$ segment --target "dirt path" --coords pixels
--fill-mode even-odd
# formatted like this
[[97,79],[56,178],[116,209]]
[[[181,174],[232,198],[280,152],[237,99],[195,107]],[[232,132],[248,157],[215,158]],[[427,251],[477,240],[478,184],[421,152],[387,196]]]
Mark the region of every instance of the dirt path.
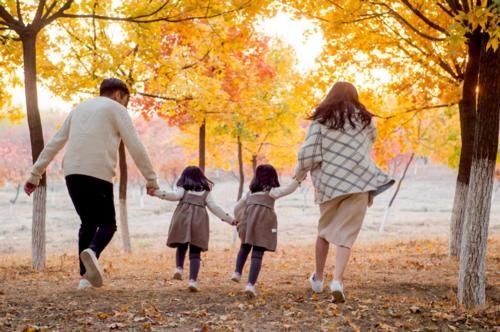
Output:
[[266,254],[262,274],[258,285],[259,297],[255,300],[247,300],[241,292],[243,285],[228,281],[237,249],[215,249],[204,255],[199,293],[187,293],[185,283],[171,280],[174,250],[141,250],[128,257],[111,250],[102,255],[102,263],[106,270],[106,286],[98,290],[76,291],[76,256],[50,255],[48,272],[34,274],[29,267],[29,258],[25,256],[2,256],[0,263],[0,331],[44,330],[59,331],[151,330],[156,331],[383,331],[499,331],[500,324],[500,236],[494,235],[488,245],[488,305],[482,311],[466,312],[458,307],[455,300],[457,264],[446,256],[446,242],[427,240],[356,246],[345,284],[348,301],[344,304],[333,304],[327,294],[313,295],[308,287],[307,278],[313,267],[313,254],[311,246],[282,245],[276,254]]

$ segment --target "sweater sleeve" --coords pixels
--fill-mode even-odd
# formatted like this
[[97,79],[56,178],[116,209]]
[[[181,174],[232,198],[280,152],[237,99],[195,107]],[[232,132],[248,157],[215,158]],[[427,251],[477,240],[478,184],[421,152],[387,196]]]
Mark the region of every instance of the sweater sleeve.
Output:
[[126,108],[117,105],[117,109],[114,109],[113,112],[118,130],[123,141],[138,168],[147,181],[147,187],[158,188],[157,177],[145,148],[141,142]]
[[72,113],[70,113],[63,123],[61,127],[44,148],[38,157],[36,163],[31,167],[30,175],[27,181],[35,185],[39,185],[39,183],[47,167],[57,154],[64,146],[68,139],[69,135]]
[[173,201],[180,201],[183,197],[185,193],[185,192],[184,188],[180,187],[176,187],[176,189],[172,191],[157,190],[154,192],[154,196],[164,200]]
[[312,123],[306,136],[305,142],[303,144],[298,153],[298,162],[295,170],[295,174],[294,178],[298,179],[302,179],[306,177],[307,172],[312,170],[320,165],[322,161],[321,140],[322,142],[321,133],[321,125],[317,122],[312,122]]
[[284,187],[272,188],[269,193],[272,198],[277,199],[283,197],[292,193],[298,188],[300,184],[297,180],[293,180],[291,183]]
[[[249,195],[249,192],[246,193],[248,194],[246,194],[239,200],[234,208],[234,216],[237,218],[241,218],[245,209],[246,205],[246,201]],[[242,221],[240,220],[239,220],[240,222]]]
[[217,204],[214,200],[211,194],[209,193],[206,198],[207,208],[215,215],[223,221],[224,221],[228,223],[232,223],[235,219],[232,217],[227,213],[219,206]]

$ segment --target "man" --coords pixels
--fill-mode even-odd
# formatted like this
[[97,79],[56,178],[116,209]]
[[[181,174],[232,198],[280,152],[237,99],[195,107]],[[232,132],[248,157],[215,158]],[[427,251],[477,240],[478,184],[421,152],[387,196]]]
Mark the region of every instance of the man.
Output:
[[31,170],[31,174],[25,185],[25,192],[29,195],[33,193],[48,165],[67,142],[63,165],[64,173],[69,194],[81,221],[79,233],[80,280],[78,288],[101,287],[104,279],[97,260],[101,253],[111,240],[117,228],[116,224],[112,182],[117,162],[117,150],[122,140],[139,169],[147,181],[148,194],[158,188],[156,176],[146,150],[140,141],[126,108],[130,94],[128,87],[123,81],[115,78],[102,80],[100,88],[100,96],[82,102],[72,110],[59,130],[44,148]]

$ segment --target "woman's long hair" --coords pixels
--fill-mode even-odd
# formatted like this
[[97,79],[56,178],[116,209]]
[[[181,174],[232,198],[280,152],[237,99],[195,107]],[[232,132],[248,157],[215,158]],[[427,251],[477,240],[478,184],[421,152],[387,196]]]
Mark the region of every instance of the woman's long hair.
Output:
[[179,179],[176,184],[179,187],[183,187],[187,191],[211,191],[213,186],[213,182],[207,178],[203,172],[199,167],[195,166],[187,166],[183,171]]
[[266,164],[262,164],[264,165],[259,165],[256,169],[255,174],[250,184],[249,188],[252,193],[264,191],[268,191],[276,187],[280,187],[278,176],[276,169],[272,165]]
[[313,114],[309,118],[327,126],[332,129],[339,130],[346,130],[346,123],[348,123],[353,130],[361,125],[363,129],[370,125],[373,116],[359,100],[358,94],[356,88],[351,83],[345,82],[336,82],[333,86],[325,98],[315,110]]

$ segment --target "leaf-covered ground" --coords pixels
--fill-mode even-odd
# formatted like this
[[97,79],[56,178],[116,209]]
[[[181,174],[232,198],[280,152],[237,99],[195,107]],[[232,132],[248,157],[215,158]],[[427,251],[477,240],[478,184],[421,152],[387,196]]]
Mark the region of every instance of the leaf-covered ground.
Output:
[[104,252],[102,263],[106,270],[106,284],[104,288],[81,291],[76,290],[76,256],[56,255],[50,257],[47,271],[42,273],[32,272],[28,257],[0,256],[0,331],[44,330],[57,331],[151,330],[156,331],[399,331],[498,331],[500,327],[500,237],[496,236],[488,243],[488,305],[480,310],[466,312],[456,304],[457,263],[447,257],[445,241],[396,242],[382,245],[359,246],[355,249],[345,284],[348,301],[343,304],[332,303],[328,294],[313,295],[308,286],[307,278],[313,267],[313,246],[282,246],[276,254],[266,254],[258,288],[260,296],[254,300],[247,300],[242,291],[244,284],[236,284],[229,280],[236,250],[213,250],[204,255],[200,282],[201,292],[189,293],[186,289],[186,281],[172,281],[173,249],[162,252],[137,252],[129,256],[114,252]]

